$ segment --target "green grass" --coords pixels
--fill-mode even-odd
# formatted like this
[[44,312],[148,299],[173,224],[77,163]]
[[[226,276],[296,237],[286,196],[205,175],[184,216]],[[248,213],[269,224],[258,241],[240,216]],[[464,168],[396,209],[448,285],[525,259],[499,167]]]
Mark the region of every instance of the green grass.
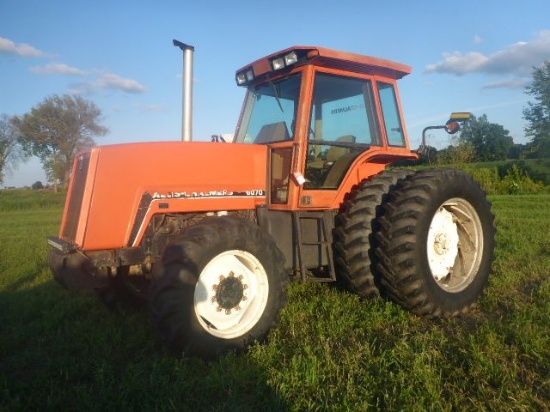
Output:
[[64,206],[65,198],[65,193],[61,192],[55,193],[49,190],[27,190],[11,189],[9,190],[0,190],[0,212],[11,211],[19,211],[29,209],[44,208],[48,208],[57,206],[62,208]]
[[[388,301],[363,302],[355,296],[329,285],[293,283],[289,288],[290,304],[284,311],[281,326],[272,332],[268,343],[254,345],[246,354],[230,354],[210,364],[196,359],[170,358],[155,336],[147,310],[111,312],[99,303],[92,293],[70,293],[54,283],[48,270],[46,236],[57,234],[62,212],[62,199],[39,206],[39,194],[0,192],[0,410],[67,410],[252,411],[301,411],[424,410],[541,411],[550,409],[550,195],[492,196],[498,233],[496,269],[486,294],[472,312],[458,319],[432,321],[413,316]],[[28,207],[14,208],[12,195],[27,200]]]

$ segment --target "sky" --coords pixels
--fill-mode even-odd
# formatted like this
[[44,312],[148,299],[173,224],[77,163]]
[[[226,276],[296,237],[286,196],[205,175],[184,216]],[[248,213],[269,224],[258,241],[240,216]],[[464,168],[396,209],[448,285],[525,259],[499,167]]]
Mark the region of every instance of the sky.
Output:
[[[489,0],[436,1],[432,0],[342,1],[280,0],[276,2],[212,0],[208,1],[164,0],[149,1],[65,0],[0,0],[0,114],[23,116],[50,95],[75,94],[94,102],[102,112],[101,122],[110,132],[95,139],[98,145],[181,139],[182,97],[182,51],[171,43],[174,38],[194,47],[193,106],[193,140],[209,140],[212,134],[233,133],[238,119],[245,90],[236,86],[234,78],[236,70],[259,58],[294,45],[315,45],[389,59],[412,66],[413,73],[400,80],[400,91],[412,149],[419,147],[423,127],[444,124],[452,111],[468,111],[479,117],[485,113],[490,122],[500,124],[508,130],[516,143],[526,143],[522,111],[530,99],[525,93],[533,68],[550,59],[550,3],[546,0],[524,0],[520,3]],[[29,186],[38,181],[47,182],[38,159],[32,158],[7,175],[4,186]],[[438,148],[446,147],[450,142],[444,132],[428,133],[427,143]],[[161,160],[151,158],[151,166]]]

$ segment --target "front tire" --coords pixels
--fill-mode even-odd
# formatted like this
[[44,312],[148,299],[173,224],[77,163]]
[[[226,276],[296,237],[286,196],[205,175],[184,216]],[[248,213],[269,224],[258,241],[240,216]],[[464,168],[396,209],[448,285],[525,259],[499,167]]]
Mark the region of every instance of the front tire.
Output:
[[466,173],[456,170],[431,170],[419,172],[408,178],[395,190],[385,206],[384,216],[380,220],[381,228],[377,235],[379,246],[376,253],[379,258],[378,268],[382,274],[381,285],[386,296],[416,314],[431,317],[449,317],[465,311],[474,304],[486,286],[494,258],[495,238],[494,217],[491,211],[491,205],[481,187]]
[[154,323],[170,350],[178,355],[188,355],[210,358],[229,350],[242,350],[254,341],[264,339],[270,330],[278,324],[281,310],[287,304],[286,287],[288,276],[283,267],[284,258],[272,239],[257,226],[245,220],[228,217],[206,219],[187,229],[179,241],[168,246],[164,254],[162,267],[154,279],[151,296]]

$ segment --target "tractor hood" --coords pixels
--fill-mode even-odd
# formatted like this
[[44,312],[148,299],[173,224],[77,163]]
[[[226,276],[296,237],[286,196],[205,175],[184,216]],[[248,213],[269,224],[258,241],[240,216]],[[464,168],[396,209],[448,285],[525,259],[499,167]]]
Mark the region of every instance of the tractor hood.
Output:
[[80,153],[75,160],[60,236],[64,240],[73,244],[79,249],[94,250],[118,248],[138,245],[153,215],[160,213],[207,212],[253,209],[258,205],[266,203],[267,146],[261,145],[212,143],[207,142],[154,142],[102,146]]

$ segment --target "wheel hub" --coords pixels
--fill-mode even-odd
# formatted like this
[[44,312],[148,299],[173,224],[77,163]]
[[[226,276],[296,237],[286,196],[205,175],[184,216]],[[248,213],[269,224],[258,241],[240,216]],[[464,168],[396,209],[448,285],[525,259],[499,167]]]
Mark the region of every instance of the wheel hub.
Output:
[[246,251],[231,249],[214,256],[201,272],[194,291],[194,308],[197,319],[206,332],[216,337],[224,339],[231,339],[248,333],[256,324],[264,312],[269,294],[269,284],[266,271],[259,260],[253,255]]
[[235,276],[234,272],[230,272],[228,276],[219,275],[219,284],[214,284],[212,288],[215,292],[211,299],[212,302],[218,305],[216,309],[219,312],[224,311],[227,315],[231,314],[232,309],[238,311],[241,309],[239,303],[247,299],[247,297],[244,293],[248,286],[242,282],[243,275]]
[[428,235],[428,260],[432,275],[436,281],[441,281],[451,274],[458,254],[459,237],[454,215],[442,206],[435,214],[432,220]]
[[434,251],[439,255],[443,255],[449,251],[450,243],[446,234],[445,233],[441,233],[436,235],[434,245]]

